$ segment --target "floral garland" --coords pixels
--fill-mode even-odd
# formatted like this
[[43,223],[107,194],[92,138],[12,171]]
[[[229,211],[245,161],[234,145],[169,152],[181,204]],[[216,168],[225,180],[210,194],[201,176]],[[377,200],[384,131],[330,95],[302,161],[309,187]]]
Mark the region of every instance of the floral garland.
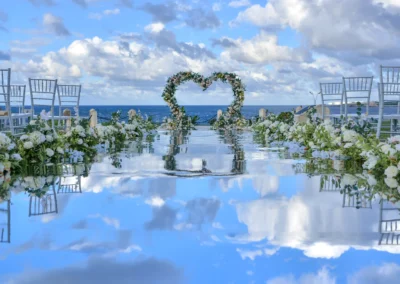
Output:
[[175,97],[175,93],[179,85],[188,81],[192,81],[200,86],[204,91],[215,81],[219,80],[225,83],[229,83],[232,87],[234,98],[233,102],[231,104],[219,119],[214,122],[213,128],[227,128],[233,125],[242,126],[246,124],[241,113],[241,109],[243,105],[245,88],[237,74],[231,73],[214,72],[211,76],[206,78],[199,74],[190,71],[188,72],[180,72],[168,78],[166,86],[162,94],[163,98],[171,110],[172,118],[165,120],[162,126],[163,127],[170,130],[189,130],[194,128],[198,118],[187,116],[184,107],[180,107]]

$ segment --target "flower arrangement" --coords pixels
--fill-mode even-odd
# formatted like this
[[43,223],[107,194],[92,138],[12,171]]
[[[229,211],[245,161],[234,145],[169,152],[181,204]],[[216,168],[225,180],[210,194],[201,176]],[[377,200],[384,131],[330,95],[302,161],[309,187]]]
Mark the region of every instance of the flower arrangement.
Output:
[[45,163],[57,163],[64,157],[64,153],[63,149],[64,145],[62,137],[60,136],[50,127],[44,111],[39,115],[36,120],[31,120],[29,125],[25,129],[25,133],[17,141],[18,149],[25,162],[30,163],[34,163],[38,162]]
[[175,93],[179,85],[187,81],[192,81],[201,87],[204,91],[215,81],[219,80],[225,83],[229,83],[232,87],[234,98],[234,100],[220,118],[214,122],[213,127],[214,129],[230,127],[234,124],[241,128],[244,123],[244,121],[240,111],[244,101],[244,94],[245,88],[237,75],[233,73],[214,72],[211,76],[206,78],[199,74],[190,71],[188,72],[180,72],[168,78],[166,86],[162,94],[163,98],[171,110],[172,118],[165,119],[162,127],[171,130],[188,130],[193,129],[197,121],[197,117],[191,117],[187,116],[184,107],[179,106],[175,97]]

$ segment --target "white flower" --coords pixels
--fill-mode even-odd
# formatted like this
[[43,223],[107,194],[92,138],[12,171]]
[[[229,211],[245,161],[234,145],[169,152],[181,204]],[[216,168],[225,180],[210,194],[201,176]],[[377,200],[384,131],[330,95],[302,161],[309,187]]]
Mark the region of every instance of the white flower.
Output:
[[22,160],[22,158],[19,153],[14,153],[16,154],[12,154],[11,157],[12,159],[18,161]]
[[391,145],[387,144],[382,144],[381,147],[382,152],[390,156],[392,156],[396,154],[396,150],[391,147]]
[[64,150],[60,147],[56,147],[58,148],[56,149],[59,154],[64,154]]
[[77,142],[79,145],[83,144],[83,140],[82,139],[78,139]]
[[49,134],[50,135],[46,135],[46,141],[51,142],[53,141],[53,136]]
[[370,186],[375,186],[377,183],[376,179],[371,175],[368,174],[368,178],[367,181]]
[[23,134],[20,138],[21,141],[28,140],[29,138],[29,136],[24,134],[24,136]]
[[52,157],[54,155],[54,151],[52,149],[48,148],[46,150],[46,154],[48,157]]
[[42,133],[38,131],[35,131],[30,134],[30,138],[31,142],[35,145],[38,145],[46,141],[46,137]]
[[396,188],[398,187],[398,183],[396,179],[392,178],[385,178],[384,180],[387,186],[391,188]]
[[351,143],[346,143],[344,146],[344,148],[349,148],[353,146],[355,144]]
[[0,163],[0,175],[3,175],[4,169],[5,168],[3,163]]
[[26,142],[25,141],[23,145],[25,149],[29,149],[33,148],[33,143],[29,141]]
[[349,174],[345,174],[342,179],[343,185],[354,185],[356,184],[358,180],[357,177],[354,176]]
[[394,166],[389,166],[385,171],[385,175],[389,178],[395,177],[398,173],[398,168]]
[[346,142],[352,142],[352,143],[356,142],[356,141],[358,137],[358,135],[355,131],[351,130],[344,130],[343,135],[343,141]]

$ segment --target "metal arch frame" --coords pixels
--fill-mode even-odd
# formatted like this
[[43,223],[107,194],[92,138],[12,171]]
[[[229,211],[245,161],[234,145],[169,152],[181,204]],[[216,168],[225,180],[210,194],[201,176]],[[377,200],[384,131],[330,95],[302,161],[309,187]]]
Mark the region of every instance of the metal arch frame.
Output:
[[[80,100],[82,85],[72,85],[58,84],[57,87],[57,91],[59,102],[59,115],[61,118],[62,114],[62,97],[77,98],[76,103],[77,111],[78,109],[77,115],[79,118],[79,112]],[[62,90],[63,88],[67,88],[67,91],[68,95],[63,95],[61,94],[65,91]],[[70,94],[74,93],[77,92],[77,94],[78,95],[72,95]],[[61,88],[61,92],[60,91],[60,86]]]

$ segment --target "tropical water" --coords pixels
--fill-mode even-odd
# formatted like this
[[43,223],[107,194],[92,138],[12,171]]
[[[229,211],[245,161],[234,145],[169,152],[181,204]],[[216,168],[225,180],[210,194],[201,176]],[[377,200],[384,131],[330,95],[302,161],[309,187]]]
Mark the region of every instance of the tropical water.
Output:
[[[387,220],[399,219],[398,204],[387,204],[378,198],[357,203],[338,188],[325,187],[321,181],[328,175],[320,174],[311,175],[303,170],[306,161],[290,159],[284,152],[268,150],[254,143],[252,133],[226,134],[200,127],[188,135],[170,133],[161,131],[144,141],[131,142],[121,154],[100,153],[93,164],[66,164],[57,170],[34,170],[44,177],[19,177],[31,187],[30,192],[15,183],[10,198],[1,203],[0,283],[293,283],[384,283],[396,283],[399,278],[388,278],[388,272],[400,270],[400,248],[398,238],[385,238],[392,232],[382,225]],[[33,188],[41,188],[40,194]]]
[[[170,116],[170,110],[168,106],[119,106],[115,105],[111,106],[92,106],[84,105],[80,107],[80,115],[88,117],[90,109],[95,109],[98,113],[99,121],[111,118],[111,113],[121,110],[123,119],[127,118],[127,114],[130,109],[134,109],[144,115],[152,116],[155,122],[161,122],[164,117]],[[189,106],[184,106],[188,115],[192,116],[196,115],[199,116],[199,124],[208,124],[208,120],[215,117],[219,109],[224,110],[228,107],[226,106]],[[260,108],[264,108],[273,113],[278,113],[287,111],[291,111],[298,106],[276,106],[260,105],[258,106],[243,106],[242,113],[245,117],[249,119],[255,116],[257,116]],[[385,107],[385,113],[389,114],[398,112],[396,107]],[[330,110],[332,114],[339,114],[341,109],[337,106],[331,106]],[[371,107],[369,113],[373,115],[378,113],[378,107]],[[356,113],[356,107],[349,107],[348,113]],[[365,112],[364,106],[361,111]],[[39,113],[40,109],[34,110]],[[58,113],[57,106],[56,108],[56,113]]]

